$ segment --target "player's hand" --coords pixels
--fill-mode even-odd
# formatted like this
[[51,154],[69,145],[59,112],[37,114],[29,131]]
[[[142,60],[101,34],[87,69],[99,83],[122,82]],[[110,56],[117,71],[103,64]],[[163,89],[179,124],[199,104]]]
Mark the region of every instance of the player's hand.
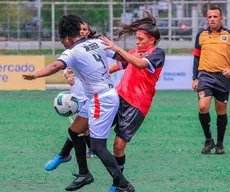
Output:
[[25,74],[21,76],[24,78],[22,79],[28,80],[32,80],[36,79],[36,78],[35,74]]
[[223,69],[222,74],[228,78],[230,78],[230,69],[225,69],[227,70],[224,70]]
[[194,91],[195,92],[197,92],[198,83],[198,79],[195,79],[194,81],[193,79],[192,88]]
[[116,52],[117,51],[119,47],[107,38],[105,37],[100,38],[102,39],[102,44],[106,45],[107,47],[104,49],[110,49]]
[[68,83],[70,86],[74,85],[75,81],[74,77],[72,76],[67,78]]

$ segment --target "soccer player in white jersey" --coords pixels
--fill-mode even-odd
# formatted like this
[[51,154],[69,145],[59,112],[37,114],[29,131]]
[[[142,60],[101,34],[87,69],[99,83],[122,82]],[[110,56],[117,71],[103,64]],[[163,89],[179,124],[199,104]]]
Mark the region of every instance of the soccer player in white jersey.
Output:
[[[32,74],[24,74],[23,79],[31,80],[51,75],[69,66],[71,67],[74,73],[81,81],[88,99],[86,104],[82,108],[69,129],[69,134],[73,142],[77,161],[79,169],[79,173],[71,184],[65,188],[68,191],[76,190],[94,181],[93,177],[88,169],[86,158],[86,147],[84,138],[79,135],[90,128],[91,149],[99,158],[110,174],[117,183],[117,192],[134,192],[135,190],[133,186],[126,180],[113,156],[107,148],[107,139],[110,133],[110,128],[117,111],[119,104],[119,97],[116,91],[113,87],[113,82],[109,74],[108,65],[106,57],[117,58],[117,56],[112,50],[105,50],[105,45],[102,44],[100,39],[89,39],[81,38],[80,33],[80,24],[84,22],[76,15],[63,15],[58,22],[58,28],[61,41],[66,49],[58,59],[41,70]],[[84,117],[85,114],[87,118]]]
[[[51,171],[57,168],[60,164],[68,162],[72,159],[72,157],[70,153],[73,147],[72,141],[69,135],[66,140],[60,152],[51,160],[47,162],[45,166],[45,170],[50,171]],[[72,69],[68,66],[67,68],[63,70],[63,73],[70,86],[70,92],[74,93],[77,97],[79,99],[80,105],[81,106],[83,106],[87,99],[86,95],[85,97],[84,89],[80,81],[73,73]],[[81,37],[89,38],[93,38],[95,36],[96,32],[96,31],[91,30],[89,26],[85,21],[83,24],[80,24],[80,33]],[[91,158],[95,157],[95,155],[90,148],[90,141],[89,130],[86,130],[84,134],[84,138],[88,148],[88,150],[86,154],[86,158]]]

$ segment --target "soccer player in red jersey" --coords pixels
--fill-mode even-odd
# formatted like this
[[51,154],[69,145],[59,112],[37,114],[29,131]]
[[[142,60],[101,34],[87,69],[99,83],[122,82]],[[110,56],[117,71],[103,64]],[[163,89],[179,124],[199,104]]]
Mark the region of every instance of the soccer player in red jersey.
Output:
[[[127,144],[137,131],[143,122],[150,108],[155,92],[155,85],[158,80],[165,61],[165,53],[161,48],[155,47],[160,38],[160,33],[156,26],[154,17],[146,11],[147,17],[136,21],[129,25],[125,25],[119,34],[119,37],[124,36],[128,36],[136,32],[136,41],[137,47],[127,52],[113,43],[105,37],[103,39],[104,44],[108,46],[106,47],[113,50],[127,61],[127,63],[116,63],[110,66],[110,71],[111,73],[119,70],[123,68],[126,68],[123,76],[119,84],[116,88],[120,97],[120,104],[117,115],[117,123],[115,127],[116,136],[113,147],[114,151],[114,155],[117,162],[122,171],[123,171],[125,163],[125,149]],[[116,183],[114,182],[110,190],[110,192],[116,191]]]

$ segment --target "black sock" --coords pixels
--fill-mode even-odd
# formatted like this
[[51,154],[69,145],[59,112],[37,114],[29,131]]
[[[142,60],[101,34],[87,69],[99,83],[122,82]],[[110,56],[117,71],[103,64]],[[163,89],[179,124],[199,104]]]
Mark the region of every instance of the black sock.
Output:
[[[114,156],[121,171],[123,174],[125,162],[126,157],[125,154],[121,157],[116,157]],[[112,185],[114,186],[117,186],[116,180],[114,178],[113,183]]]
[[69,134],[72,140],[75,151],[75,153],[79,168],[79,174],[85,175],[89,172],[87,164],[86,155],[86,146],[85,142],[84,137],[78,135],[80,134],[73,131],[69,128]]
[[89,136],[84,136],[84,138],[88,148],[90,149],[90,136],[88,135]]
[[126,158],[125,154],[121,157],[115,157],[116,160],[118,165],[119,165],[119,167],[122,173],[123,173],[124,169],[125,162]]
[[227,118],[227,114],[223,114],[225,115],[218,115],[217,118],[217,145],[222,145],[223,143],[225,133],[228,120]]
[[71,149],[72,151],[73,145],[72,141],[68,138],[67,138],[64,144],[60,153],[58,154],[63,157],[67,157],[70,153]]
[[207,139],[213,138],[212,137],[211,133],[210,124],[211,120],[210,115],[209,113],[203,114],[199,113],[199,118],[201,125],[203,129],[204,134],[206,138]]
[[91,138],[91,145],[92,143],[91,149],[99,158],[102,162],[110,174],[116,182],[118,187],[127,187],[127,181],[123,175],[114,157],[109,151],[106,146],[107,140],[108,139],[99,139]]

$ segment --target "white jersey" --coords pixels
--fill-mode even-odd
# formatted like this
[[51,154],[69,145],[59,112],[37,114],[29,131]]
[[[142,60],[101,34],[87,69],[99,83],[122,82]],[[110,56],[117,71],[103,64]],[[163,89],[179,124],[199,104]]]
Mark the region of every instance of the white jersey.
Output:
[[100,39],[88,39],[82,38],[75,43],[72,48],[65,50],[62,55],[57,59],[62,62],[67,66],[65,67],[70,66],[76,76],[81,82],[84,88],[85,93],[87,97],[91,98],[94,94],[106,91],[113,87],[113,82],[109,73],[107,58],[108,57],[112,58],[116,52],[109,50],[103,50],[106,46],[102,44]]
[[85,102],[83,101],[87,100],[87,98],[85,94],[84,89],[81,82],[78,78],[74,77],[75,82],[74,83],[71,87],[70,85],[70,92],[71,92],[76,95],[80,102]]
[[[74,84],[72,85],[70,85],[70,92],[72,92],[78,99],[80,103],[86,101],[87,99],[86,95],[85,94],[84,89],[80,80],[74,76]],[[67,68],[63,70],[64,75],[68,70],[72,71],[72,69],[71,68]]]

